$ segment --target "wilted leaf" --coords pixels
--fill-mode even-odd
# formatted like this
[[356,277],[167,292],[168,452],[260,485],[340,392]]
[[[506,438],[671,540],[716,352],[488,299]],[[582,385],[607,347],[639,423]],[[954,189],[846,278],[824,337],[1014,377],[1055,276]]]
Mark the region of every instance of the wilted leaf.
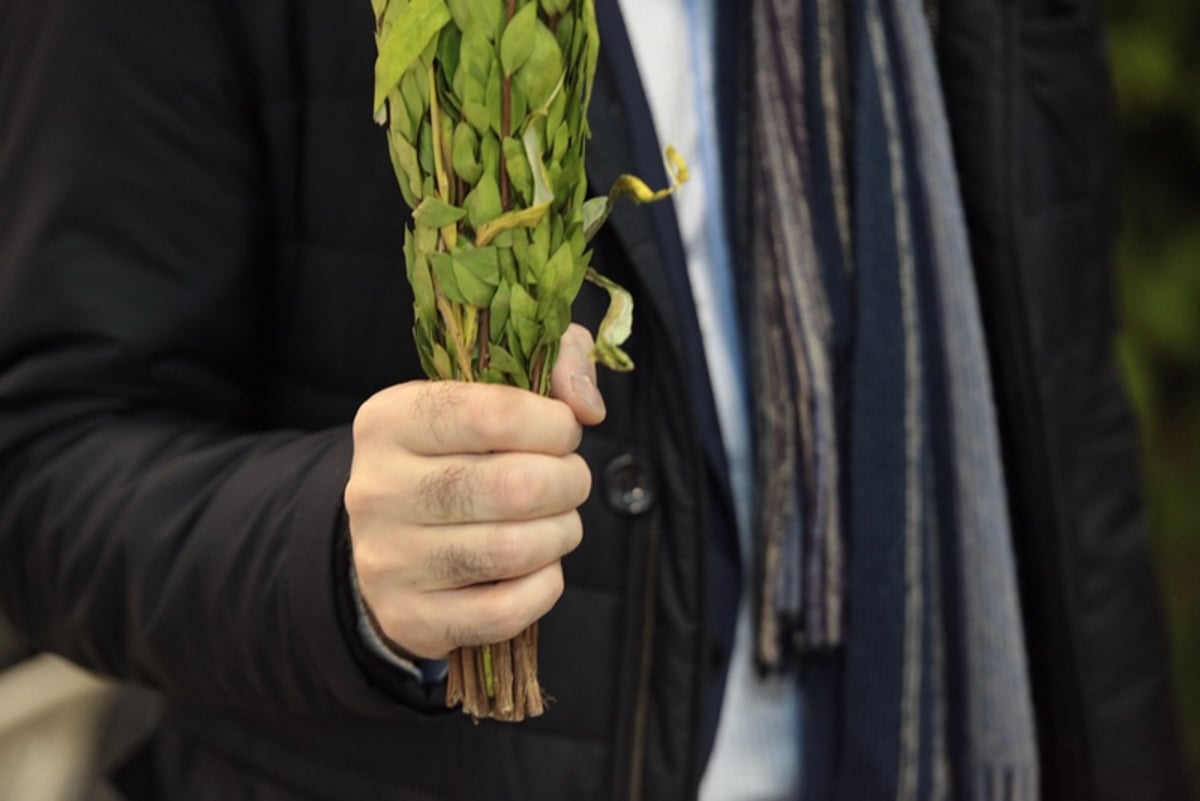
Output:
[[527,127],[523,136],[527,160],[532,174],[534,190],[533,199],[534,204],[551,203],[554,199],[554,193],[551,187],[542,158],[542,136],[540,128],[536,123]]
[[628,338],[632,331],[633,299],[629,292],[614,282],[597,273],[593,268],[587,271],[587,280],[603,288],[608,292],[610,300],[609,307],[599,327],[593,357],[600,363],[616,371],[628,371],[634,369],[633,361],[620,347]]
[[582,219],[586,238],[590,241],[605,223],[611,212],[612,202],[609,196],[599,196],[588,199],[582,206]]
[[505,232],[520,227],[528,228],[538,225],[550,209],[548,203],[506,213],[478,228],[476,244],[480,246],[488,244]]

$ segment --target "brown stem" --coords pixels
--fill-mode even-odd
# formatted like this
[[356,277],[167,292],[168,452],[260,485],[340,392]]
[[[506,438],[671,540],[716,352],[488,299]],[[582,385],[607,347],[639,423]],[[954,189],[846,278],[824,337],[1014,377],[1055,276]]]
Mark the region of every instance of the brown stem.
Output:
[[533,362],[531,366],[530,375],[531,389],[540,394],[548,394],[543,391],[543,381],[548,351],[546,347],[541,347],[534,356]]
[[493,661],[496,693],[495,698],[495,713],[497,718],[503,720],[513,720],[518,713],[515,703],[514,694],[514,667],[513,650],[510,641],[493,646]]
[[487,370],[490,366],[490,309],[482,309],[479,314],[478,327],[478,360],[479,374]]
[[[483,674],[482,647],[468,647],[460,649],[451,655],[447,691],[447,705],[454,706],[461,703],[463,712],[475,718],[493,718],[506,721],[521,721],[528,717],[540,716],[544,711],[544,700],[537,676],[537,626],[536,622],[512,640],[490,646],[495,689],[494,697],[488,697]],[[482,309],[479,316],[478,349],[478,373],[490,367],[490,310]],[[506,77],[502,84],[502,106],[501,131],[502,141],[510,137],[512,132],[512,79]],[[535,358],[531,372],[532,388],[541,393],[547,354],[543,347]],[[500,187],[503,210],[510,211],[512,203],[510,181],[503,157],[500,163]],[[507,0],[507,19],[511,20],[516,14],[516,0]],[[458,188],[460,196],[463,190],[460,180]]]
[[462,668],[462,650],[460,649],[452,652],[449,658],[450,665],[447,679],[446,700],[448,706],[456,706],[464,701],[463,673]]

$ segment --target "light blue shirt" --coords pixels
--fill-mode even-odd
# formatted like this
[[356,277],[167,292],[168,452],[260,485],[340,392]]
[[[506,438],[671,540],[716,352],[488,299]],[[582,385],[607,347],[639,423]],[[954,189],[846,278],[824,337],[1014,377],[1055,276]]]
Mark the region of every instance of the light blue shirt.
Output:
[[[738,522],[742,565],[753,565],[754,543],[752,515],[754,469],[748,378],[741,349],[732,258],[721,202],[723,196],[715,108],[715,0],[619,0],[660,143],[674,145],[691,165],[692,180],[673,198],[688,263],[687,267],[728,462]],[[791,676],[762,679],[754,668],[753,581],[746,574],[738,612],[733,649],[715,745],[701,785],[701,801],[767,801],[799,798],[802,774],[801,751],[803,705],[799,683]]]

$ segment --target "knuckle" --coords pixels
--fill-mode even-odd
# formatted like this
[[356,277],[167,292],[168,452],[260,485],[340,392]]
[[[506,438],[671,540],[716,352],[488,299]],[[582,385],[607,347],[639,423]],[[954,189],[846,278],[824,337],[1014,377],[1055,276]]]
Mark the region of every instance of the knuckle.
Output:
[[528,565],[530,549],[528,538],[517,527],[502,524],[494,527],[488,536],[486,546],[487,560],[497,576],[511,576],[520,575]]
[[560,443],[555,452],[558,456],[574,452],[582,442],[583,428],[578,422],[572,409],[566,403],[558,402],[553,405],[553,410],[546,413],[544,425],[552,427]]
[[360,587],[366,590],[373,582],[376,577],[382,574],[384,570],[378,547],[368,538],[359,538],[352,541],[352,559],[355,572],[359,580]]
[[379,427],[378,419],[382,416],[380,410],[381,403],[379,393],[366,401],[357,410],[352,423],[352,438],[355,443],[359,443],[371,438]]
[[548,611],[562,596],[565,590],[565,581],[563,572],[561,567],[561,563],[556,563],[551,570],[546,571],[546,575],[544,591],[545,605],[545,611]]
[[475,474],[471,467],[462,463],[455,463],[443,468],[429,472],[420,479],[417,485],[417,494],[423,511],[435,519],[440,520],[464,519],[470,516],[475,482]]
[[361,478],[352,475],[343,492],[343,503],[348,514],[352,520],[369,513],[378,504],[378,496]]
[[508,441],[521,418],[521,414],[519,397],[512,392],[496,391],[496,388],[488,387],[481,394],[480,402],[475,404],[463,422],[469,436],[478,442],[487,443]]
[[495,495],[499,508],[516,517],[526,517],[538,509],[543,502],[544,494],[544,483],[535,471],[528,466],[524,469],[503,470],[497,474]]
[[439,546],[431,551],[427,564],[428,571],[435,580],[447,584],[459,586],[481,583],[494,577],[493,566],[487,554],[458,543],[447,543]]
[[572,490],[572,499],[576,508],[582,505],[591,494],[593,479],[591,469],[580,455],[572,453],[566,457],[566,463],[570,471],[570,478]]
[[582,517],[576,510],[569,514],[566,529],[564,533],[564,547],[563,556],[571,552],[578,548],[582,542],[584,531]]
[[497,595],[495,599],[489,606],[485,626],[489,634],[489,639],[495,641],[502,641],[510,639],[519,634],[533,619],[528,613],[526,608],[512,592],[506,592]]
[[444,443],[451,433],[447,424],[457,409],[465,402],[467,386],[459,382],[447,381],[420,381],[406,385],[412,395],[409,404],[413,418],[424,426],[433,440],[440,444]]

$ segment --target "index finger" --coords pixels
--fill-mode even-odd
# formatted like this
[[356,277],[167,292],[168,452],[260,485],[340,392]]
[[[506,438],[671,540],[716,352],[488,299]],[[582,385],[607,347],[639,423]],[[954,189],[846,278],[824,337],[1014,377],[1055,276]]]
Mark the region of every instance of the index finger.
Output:
[[357,434],[369,427],[385,428],[390,439],[411,452],[424,455],[439,455],[514,451],[560,456],[577,450],[582,437],[582,428],[567,404],[522,389],[498,385],[447,381],[420,381],[396,386],[384,391],[368,402],[376,407],[362,424],[356,419]]

